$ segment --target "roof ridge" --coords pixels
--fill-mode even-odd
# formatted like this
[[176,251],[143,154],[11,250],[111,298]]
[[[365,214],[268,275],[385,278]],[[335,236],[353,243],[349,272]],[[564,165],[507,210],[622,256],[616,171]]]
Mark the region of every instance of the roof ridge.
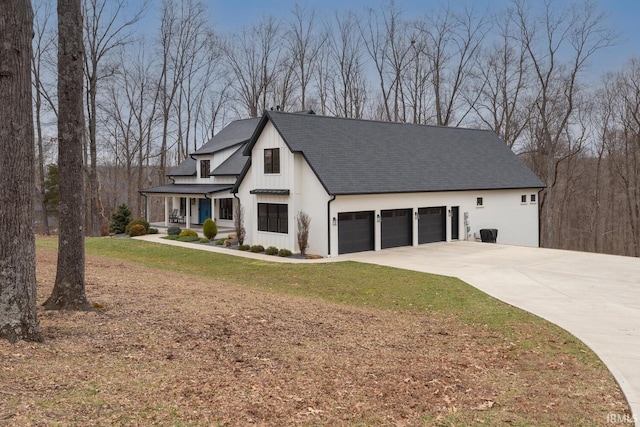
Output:
[[301,117],[311,117],[329,119],[351,121],[356,121],[370,123],[376,123],[394,125],[407,125],[419,127],[426,127],[442,129],[470,130],[473,131],[482,131],[496,133],[490,129],[477,128],[462,126],[451,126],[431,124],[416,123],[384,120],[380,119],[371,119],[333,116],[318,114],[301,114],[297,112],[273,111],[268,111],[268,115],[293,115]]

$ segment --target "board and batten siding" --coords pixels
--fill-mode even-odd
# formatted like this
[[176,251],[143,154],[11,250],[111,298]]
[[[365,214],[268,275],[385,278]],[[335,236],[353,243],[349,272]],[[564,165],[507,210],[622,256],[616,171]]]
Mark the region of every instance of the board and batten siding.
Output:
[[[288,249],[295,253],[299,251],[297,240],[297,224],[296,217],[301,210],[311,217],[308,252],[324,256],[328,255],[327,232],[327,204],[329,197],[302,155],[290,151],[273,125],[269,121],[252,149],[252,161],[250,169],[239,187],[238,195],[245,210],[246,243],[251,245],[259,244],[265,247],[274,246],[280,249]],[[281,233],[258,231],[258,216],[257,207],[258,203],[275,203],[288,205],[288,234]],[[264,149],[280,148],[280,174],[264,174]],[[289,190],[290,195],[249,194],[253,189],[266,189]]]

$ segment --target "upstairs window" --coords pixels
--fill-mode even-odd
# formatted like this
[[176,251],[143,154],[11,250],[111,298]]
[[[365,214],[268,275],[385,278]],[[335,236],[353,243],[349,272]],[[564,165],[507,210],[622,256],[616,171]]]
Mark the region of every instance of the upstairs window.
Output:
[[201,160],[200,163],[200,178],[208,178],[211,176],[210,173],[210,160]]
[[531,203],[535,203],[536,201],[536,194],[532,194],[531,193],[530,198]]
[[482,207],[483,205],[483,198],[481,197],[477,197],[476,202],[476,206],[478,207]]
[[276,174],[280,173],[280,163],[279,148],[274,148],[270,149],[264,149],[264,172],[267,174]]
[[527,196],[525,195],[521,195],[521,203],[523,203],[523,204],[527,202]]

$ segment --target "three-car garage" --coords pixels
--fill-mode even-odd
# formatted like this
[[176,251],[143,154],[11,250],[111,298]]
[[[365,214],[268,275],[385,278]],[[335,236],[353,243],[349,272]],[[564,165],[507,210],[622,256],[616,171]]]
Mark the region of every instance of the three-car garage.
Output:
[[375,223],[380,222],[380,249],[413,245],[414,233],[414,224],[417,224],[417,239],[418,244],[446,241],[446,206],[433,207],[393,209],[374,211],[340,212],[338,216],[338,253],[342,254],[374,250],[376,245]]

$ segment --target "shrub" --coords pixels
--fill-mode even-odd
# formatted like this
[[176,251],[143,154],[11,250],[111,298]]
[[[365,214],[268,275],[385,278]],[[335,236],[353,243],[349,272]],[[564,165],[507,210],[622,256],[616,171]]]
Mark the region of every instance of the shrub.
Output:
[[124,233],[127,225],[131,220],[131,212],[126,204],[121,204],[116,211],[112,214],[111,219],[111,223],[109,227],[109,232],[111,233],[120,234]]
[[264,252],[265,249],[264,248],[262,245],[253,245],[250,247],[250,251],[255,253],[259,253]]
[[308,242],[310,223],[311,219],[307,213],[300,211],[296,217],[297,227],[297,238],[298,244],[301,254],[303,257],[306,255],[306,251],[308,247]]
[[179,236],[180,235],[174,234],[173,235],[169,235],[161,237],[164,239],[171,240],[178,240]]
[[192,237],[199,237],[197,232],[193,231],[195,230],[186,229],[184,230],[182,230],[179,235],[181,237],[191,236]]
[[238,249],[242,251],[246,251],[250,250],[251,247],[248,245],[243,244],[238,246]]
[[210,218],[208,218],[204,221],[203,226],[203,232],[204,236],[208,238],[210,240],[214,238],[216,236],[217,232],[217,226],[215,222]]
[[246,236],[246,231],[244,227],[244,208],[240,205],[239,201],[235,205],[233,214],[235,233],[236,231],[236,236],[239,245],[244,245],[244,240]]
[[133,226],[129,227],[129,230],[127,234],[132,237],[145,235],[146,234],[146,230],[143,224],[134,224]]
[[220,246],[224,245],[226,239],[222,238],[223,239],[219,239],[215,241],[215,245],[220,245]]
[[202,238],[200,238],[199,242],[202,243],[208,243],[211,241],[208,238],[204,237]]
[[144,234],[147,234],[149,229],[149,224],[146,220],[142,219],[135,219],[137,220],[133,220],[128,223],[125,229],[125,233],[129,235],[131,235],[130,231],[133,226],[137,225],[141,225],[143,226],[145,230]]
[[158,229],[154,228],[150,228],[149,227],[147,235],[148,234],[158,234]]
[[288,257],[292,256],[292,252],[290,250],[286,249],[280,249],[278,253],[278,256],[283,257]]
[[167,233],[169,235],[173,235],[178,236],[181,232],[182,231],[180,227],[178,226],[170,226],[169,228],[168,226]]
[[270,255],[276,255],[278,254],[278,250],[276,247],[270,246],[265,249],[265,254]]

